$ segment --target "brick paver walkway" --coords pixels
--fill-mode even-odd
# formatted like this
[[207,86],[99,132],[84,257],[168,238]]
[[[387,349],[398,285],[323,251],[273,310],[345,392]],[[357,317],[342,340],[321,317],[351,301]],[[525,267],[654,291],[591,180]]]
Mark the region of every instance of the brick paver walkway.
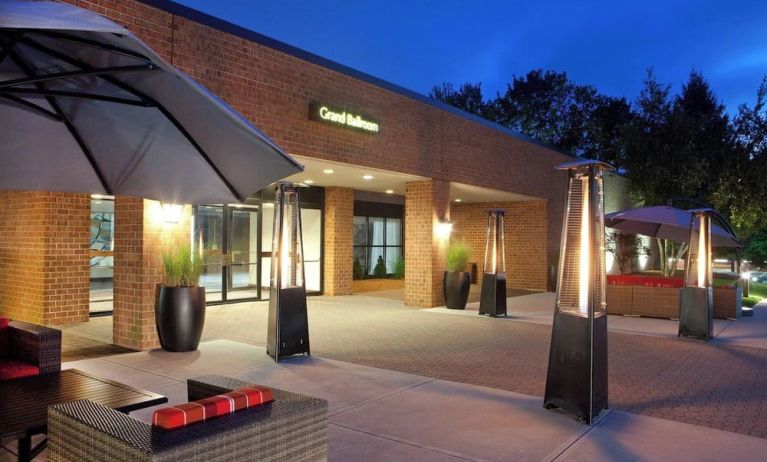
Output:
[[[396,302],[364,297],[310,298],[310,322],[312,349],[314,355],[376,367],[541,396],[544,391],[550,332],[550,326],[508,320],[438,314],[403,308]],[[609,395],[612,408],[767,438],[767,349],[714,345],[696,341],[610,332],[609,337]],[[267,304],[262,303],[209,307],[204,339],[221,338],[265,346]],[[85,335],[110,319],[92,321],[90,326],[74,329],[70,334]]]

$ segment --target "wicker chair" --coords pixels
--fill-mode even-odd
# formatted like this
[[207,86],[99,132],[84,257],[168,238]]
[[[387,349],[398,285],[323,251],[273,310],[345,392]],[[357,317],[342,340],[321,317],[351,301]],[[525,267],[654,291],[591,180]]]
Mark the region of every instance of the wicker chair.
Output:
[[7,356],[0,358],[0,369],[6,366],[18,369],[19,364],[32,366],[38,370],[24,375],[46,374],[61,371],[61,331],[42,326],[19,321],[12,321],[4,329],[3,335],[7,335],[8,349]]
[[[327,401],[281,390],[273,389],[275,401],[267,405],[241,411],[176,430],[168,431],[137,420],[113,410],[89,401],[77,401],[50,407],[48,413],[48,461],[131,461],[243,461],[247,460],[296,462],[325,460],[327,453]],[[189,401],[219,395],[251,384],[239,380],[218,376],[208,376],[187,381]]]

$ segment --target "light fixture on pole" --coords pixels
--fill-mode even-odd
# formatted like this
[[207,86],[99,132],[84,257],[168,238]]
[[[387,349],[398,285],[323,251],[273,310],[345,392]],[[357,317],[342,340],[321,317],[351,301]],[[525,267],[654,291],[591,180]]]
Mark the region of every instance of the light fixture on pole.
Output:
[[613,169],[610,165],[594,160],[580,160],[559,165],[556,169],[569,171],[569,185],[562,232],[559,269],[544,405],[547,409],[559,407],[574,413],[578,419],[590,424],[608,404],[607,363],[607,335],[605,257],[605,245],[603,179],[603,171]]
[[679,331],[677,335],[703,339],[707,341],[713,337],[713,307],[711,233],[711,215],[714,211],[710,209],[696,209],[689,211],[691,215],[690,235],[689,246],[685,268],[684,286],[680,291]]
[[506,295],[506,279],[505,274],[506,270],[504,228],[505,209],[489,209],[486,233],[486,241],[479,311],[480,315],[494,316],[507,316]]
[[276,361],[291,355],[305,353],[310,354],[302,238],[299,189],[297,185],[281,182],[276,185],[275,199],[276,207],[274,215],[269,307],[268,320],[267,353]]

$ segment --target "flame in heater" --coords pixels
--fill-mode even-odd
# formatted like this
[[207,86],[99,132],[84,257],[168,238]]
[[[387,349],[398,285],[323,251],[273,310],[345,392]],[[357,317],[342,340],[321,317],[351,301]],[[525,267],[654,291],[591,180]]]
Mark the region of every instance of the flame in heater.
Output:
[[698,246],[697,271],[697,282],[698,287],[705,288],[705,281],[707,258],[708,254],[707,250],[705,222],[705,215],[701,213],[700,219]]
[[583,182],[582,191],[583,191],[581,213],[581,224],[579,262],[579,311],[583,314],[588,314],[589,286],[590,264],[590,253],[589,211],[590,207],[589,200],[589,196],[588,177],[581,178]]

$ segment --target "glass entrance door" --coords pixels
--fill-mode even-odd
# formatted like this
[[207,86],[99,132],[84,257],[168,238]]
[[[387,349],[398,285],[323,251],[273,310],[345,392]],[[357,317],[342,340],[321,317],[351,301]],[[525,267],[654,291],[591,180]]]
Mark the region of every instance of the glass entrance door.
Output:
[[260,297],[259,290],[258,257],[259,253],[258,230],[259,218],[258,207],[253,206],[227,206],[228,216],[228,237],[227,242],[228,246],[229,264],[226,268],[227,289],[226,300],[241,299],[254,299]]
[[204,267],[200,282],[206,289],[206,302],[221,302],[231,300],[259,299],[258,264],[258,235],[259,211],[258,206],[246,205],[234,205],[230,206],[196,206],[194,221],[194,244],[204,258]]

